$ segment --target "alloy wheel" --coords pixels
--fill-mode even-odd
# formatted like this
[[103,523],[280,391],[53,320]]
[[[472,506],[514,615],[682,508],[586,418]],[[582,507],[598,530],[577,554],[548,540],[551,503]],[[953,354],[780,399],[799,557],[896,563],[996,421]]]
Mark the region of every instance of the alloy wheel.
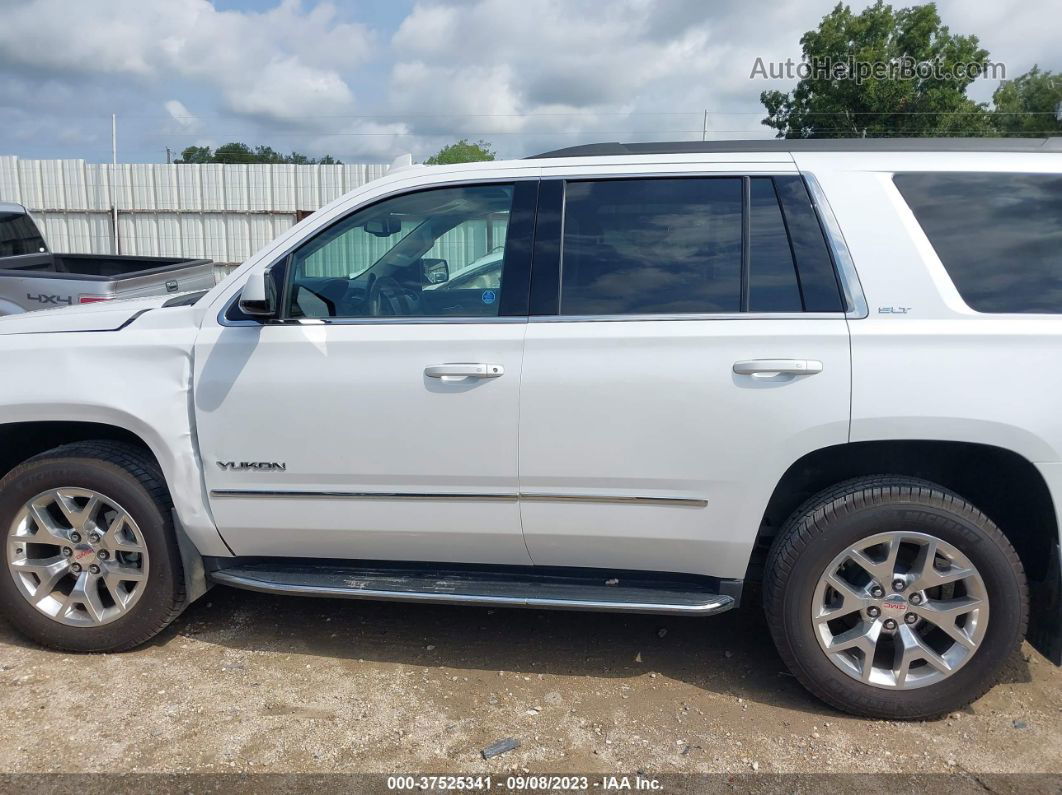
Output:
[[17,514],[8,532],[8,567],[19,591],[39,612],[60,623],[75,626],[100,626],[118,619],[132,608],[143,594],[148,578],[148,550],[143,536],[132,516],[113,499],[90,489],[69,487],[46,491],[30,499]]
[[813,596],[811,618],[821,649],[838,668],[856,680],[879,688],[910,689],[932,685],[952,675],[973,657],[985,635],[989,617],[989,603],[984,581],[971,561],[955,547],[932,535],[918,532],[894,532],[867,537],[838,554],[821,575]]

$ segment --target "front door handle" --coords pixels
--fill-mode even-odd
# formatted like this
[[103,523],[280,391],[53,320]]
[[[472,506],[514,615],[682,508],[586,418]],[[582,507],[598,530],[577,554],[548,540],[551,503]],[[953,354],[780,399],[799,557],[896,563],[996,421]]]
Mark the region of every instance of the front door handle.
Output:
[[734,362],[733,373],[740,375],[762,376],[773,375],[813,375],[821,372],[823,368],[822,362],[817,360],[785,359],[759,359]]
[[424,373],[427,377],[443,379],[450,378],[497,378],[504,374],[503,365],[491,363],[448,363],[429,366],[425,368]]

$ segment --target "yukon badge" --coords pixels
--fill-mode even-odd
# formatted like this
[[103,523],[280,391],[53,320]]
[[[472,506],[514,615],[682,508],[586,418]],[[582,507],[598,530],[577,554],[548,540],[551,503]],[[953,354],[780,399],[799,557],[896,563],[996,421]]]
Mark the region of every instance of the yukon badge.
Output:
[[224,471],[242,472],[251,470],[256,471],[286,471],[286,463],[276,462],[251,462],[217,461],[218,467]]

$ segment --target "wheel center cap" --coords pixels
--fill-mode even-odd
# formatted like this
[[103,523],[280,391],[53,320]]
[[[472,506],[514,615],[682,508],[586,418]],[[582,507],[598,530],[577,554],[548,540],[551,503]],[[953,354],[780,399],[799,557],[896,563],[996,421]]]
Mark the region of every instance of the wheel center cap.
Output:
[[96,553],[92,546],[87,544],[81,544],[73,547],[73,554],[70,560],[83,566],[95,560]]
[[887,611],[892,611],[899,612],[906,611],[908,604],[907,600],[903,595],[894,593],[885,598],[882,602],[882,608]]

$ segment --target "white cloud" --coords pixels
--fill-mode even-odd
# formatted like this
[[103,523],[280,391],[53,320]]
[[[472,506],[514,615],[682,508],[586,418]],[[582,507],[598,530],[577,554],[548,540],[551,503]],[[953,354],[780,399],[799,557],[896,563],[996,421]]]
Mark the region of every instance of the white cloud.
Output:
[[[394,56],[390,99],[396,109],[410,112],[482,114],[460,119],[455,133],[507,136],[498,142],[503,151],[549,148],[596,138],[698,138],[702,109],[742,96],[742,109],[758,107],[758,92],[769,86],[754,84],[747,79],[755,54],[734,51],[734,28],[749,16],[747,3],[707,4],[682,0],[616,0],[606,5],[588,0],[527,0],[517,3],[500,0],[477,0],[455,3],[419,2],[391,39]],[[748,24],[758,45],[770,48],[776,27],[770,17],[785,15],[787,11],[764,8]],[[728,123],[762,136],[769,134],[754,114]],[[412,127],[423,134],[440,133],[433,117],[409,117]],[[789,54],[799,54],[796,36],[788,25],[776,38]]]
[[[445,125],[455,133],[495,134],[500,148],[510,154],[592,140],[687,139],[700,137],[703,110],[708,108],[711,137],[770,137],[773,131],[759,124],[765,113],[758,99],[762,90],[793,87],[791,82],[749,79],[757,56],[769,61],[800,60],[800,37],[832,10],[836,0],[809,0],[752,6],[744,0],[707,3],[697,0],[529,0],[419,0],[392,38],[393,64],[391,101],[396,109],[410,113],[410,126],[433,144]],[[1049,5],[1047,0],[1029,0],[1017,14],[1001,7],[978,6],[976,11],[958,0],[942,0],[941,15],[954,33],[979,33],[995,58],[1020,57],[1025,63],[1010,72],[1018,74],[1033,64],[1028,53],[1036,53],[1043,67],[1058,69],[1062,64],[1055,35],[1042,22]],[[455,113],[507,114],[451,120],[441,116],[416,117],[417,111],[442,115],[448,109]],[[994,85],[977,85],[971,93],[990,95]],[[870,1],[851,3],[857,12]]]
[[231,112],[307,123],[321,107],[349,111],[354,97],[342,73],[362,63],[372,52],[372,36],[365,26],[337,21],[334,6],[323,2],[307,12],[297,0],[287,0],[263,14],[216,10],[208,0],[110,0],[107,5],[61,0],[33,0],[5,9],[0,34],[0,62],[56,72],[110,75],[136,80],[157,81],[174,77],[188,78],[218,90]]
[[197,129],[201,126],[201,122],[198,118],[193,116],[183,103],[176,99],[172,99],[164,102],[164,107],[171,118],[179,127],[188,130],[193,130]]
[[[151,158],[194,142],[216,145],[233,139],[355,160],[387,160],[404,149],[422,157],[459,137],[489,140],[504,157],[591,141],[700,138],[703,109],[708,108],[711,137],[768,137],[758,94],[768,88],[791,88],[793,83],[749,79],[754,60],[800,59],[799,38],[833,8],[836,0],[805,0],[755,5],[743,0],[417,0],[407,10],[399,0],[372,15],[381,29],[372,29],[361,4],[289,0],[261,0],[264,11],[219,10],[208,0],[17,0],[0,0],[0,111],[5,119],[0,145],[47,156],[108,157],[110,113],[119,111],[122,146],[136,145]],[[1049,0],[1026,0],[1017,8],[939,0],[942,18],[954,33],[977,33],[996,61],[1004,60],[1012,77],[1033,66],[1062,71],[1062,61]],[[977,81],[970,94],[987,100],[995,85]],[[75,135],[59,136],[61,130],[80,130],[95,143],[78,148]],[[894,0],[894,6],[912,5],[918,0]],[[854,0],[857,13],[871,0]]]
[[228,86],[226,91],[230,107],[236,112],[273,118],[279,120],[312,121],[318,114],[341,111],[352,106],[353,96],[345,81],[337,73],[312,68],[291,57],[269,61],[248,85]]

